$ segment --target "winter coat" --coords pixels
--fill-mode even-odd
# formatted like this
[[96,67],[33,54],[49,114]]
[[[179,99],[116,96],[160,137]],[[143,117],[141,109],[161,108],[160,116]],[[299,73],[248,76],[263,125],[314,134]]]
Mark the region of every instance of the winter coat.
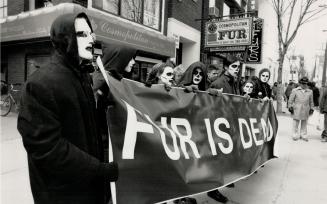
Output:
[[289,99],[291,93],[294,88],[294,86],[292,85],[288,85],[286,89],[285,94],[286,98]]
[[309,110],[313,108],[314,104],[313,103],[313,95],[311,90],[309,89],[303,89],[304,88],[300,87],[300,86],[292,90],[288,103],[288,107],[293,107],[294,113],[293,115],[292,113],[293,119],[302,120],[307,120],[309,116]]
[[317,87],[313,87],[312,89],[313,93],[313,96],[314,106],[319,106],[319,102],[320,94],[319,89]]
[[223,88],[222,92],[225,93],[237,95],[240,95],[241,93],[240,87],[239,83],[235,80],[233,76],[229,75],[226,71],[225,73],[222,73],[212,84],[211,82],[210,88],[220,89]]
[[193,81],[193,73],[197,67],[198,68],[201,69],[203,73],[203,77],[201,81],[198,86],[199,90],[204,91],[207,89],[207,83],[206,85],[207,80],[207,76],[206,69],[205,65],[201,62],[198,61],[193,63],[186,69],[181,78],[179,82],[178,81],[178,86],[187,86],[192,85]]
[[17,126],[22,138],[24,146],[27,152],[30,181],[33,196],[35,204],[49,204],[56,203],[67,204],[76,203],[81,204],[104,203],[106,190],[105,189],[105,181],[116,180],[117,176],[117,166],[103,162],[103,149],[95,115],[95,103],[89,75],[79,65],[74,23],[77,15],[67,14],[56,19],[51,28],[51,39],[55,48],[55,52],[49,64],[35,71],[26,83],[22,91],[21,103]]
[[319,104],[321,114],[322,113],[327,113],[327,88],[325,87],[324,86],[321,90],[322,93],[321,96]]

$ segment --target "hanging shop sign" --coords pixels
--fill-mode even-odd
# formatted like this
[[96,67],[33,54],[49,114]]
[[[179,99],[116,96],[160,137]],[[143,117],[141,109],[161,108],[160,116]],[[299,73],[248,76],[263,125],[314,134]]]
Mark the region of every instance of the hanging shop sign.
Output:
[[242,19],[224,20],[225,21],[207,22],[206,24],[205,31],[205,46],[208,47],[234,46],[250,45],[252,37],[252,18],[240,18]]
[[246,46],[226,46],[224,47],[216,47],[210,48],[210,52],[224,52],[228,51],[226,52],[231,51],[244,51],[246,50]]
[[262,59],[262,41],[263,23],[263,19],[258,18],[253,21],[253,32],[252,41],[251,45],[248,46],[246,52],[246,63],[261,63]]

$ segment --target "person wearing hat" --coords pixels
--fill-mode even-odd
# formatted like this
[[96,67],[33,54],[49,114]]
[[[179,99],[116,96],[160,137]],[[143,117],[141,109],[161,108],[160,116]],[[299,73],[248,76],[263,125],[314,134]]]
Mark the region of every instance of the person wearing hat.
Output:
[[[313,112],[314,103],[313,102],[313,95],[312,90],[309,89],[307,85],[309,81],[307,77],[304,77],[299,80],[299,86],[296,88],[292,90],[288,103],[289,110],[292,115],[293,119],[293,140],[295,141],[299,139],[301,139],[305,141],[308,141],[307,134],[307,124],[308,118]],[[299,123],[301,123],[300,134],[298,132]]]

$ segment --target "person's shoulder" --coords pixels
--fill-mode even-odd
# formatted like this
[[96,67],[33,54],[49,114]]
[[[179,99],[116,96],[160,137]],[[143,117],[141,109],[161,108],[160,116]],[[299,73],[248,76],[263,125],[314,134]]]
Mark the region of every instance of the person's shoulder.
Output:
[[221,88],[221,86],[225,83],[226,77],[224,74],[220,76],[216,79],[216,80],[211,83],[210,87],[215,88]]

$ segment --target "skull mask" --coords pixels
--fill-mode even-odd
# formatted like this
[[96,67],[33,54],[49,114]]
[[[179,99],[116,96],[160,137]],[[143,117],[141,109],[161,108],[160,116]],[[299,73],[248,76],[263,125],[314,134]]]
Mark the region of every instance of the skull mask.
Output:
[[243,88],[244,93],[249,94],[251,94],[253,90],[253,84],[250,82],[246,82]]
[[172,67],[166,66],[163,71],[161,75],[157,78],[159,78],[159,83],[165,84],[171,86],[173,82],[174,75],[174,71]]
[[200,68],[196,68],[193,72],[193,81],[192,79],[193,84],[197,85],[200,84],[201,80],[202,82],[203,76],[203,72]]
[[240,61],[237,61],[233,63],[228,66],[228,71],[230,75],[236,78],[237,77],[240,70],[240,65],[241,65]]

